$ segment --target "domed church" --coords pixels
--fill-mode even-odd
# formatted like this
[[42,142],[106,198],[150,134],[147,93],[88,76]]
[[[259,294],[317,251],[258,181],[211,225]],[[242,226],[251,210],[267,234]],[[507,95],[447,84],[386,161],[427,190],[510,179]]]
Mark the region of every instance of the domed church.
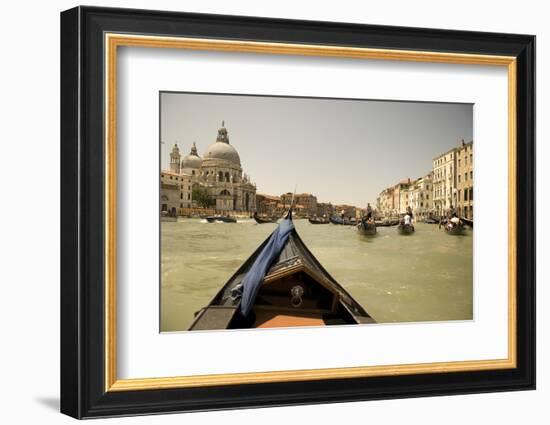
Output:
[[[191,148],[190,153],[181,159],[179,148],[174,144],[170,157],[170,164],[171,172],[185,178],[190,179],[192,185],[198,184],[206,189],[208,194],[216,204],[212,207],[218,211],[223,212],[235,211],[240,212],[255,212],[256,198],[256,187],[247,175],[243,173],[240,157],[236,149],[230,143],[227,129],[222,121],[222,126],[218,131],[216,141],[207,148],[201,158],[198,154],[196,143]],[[191,204],[196,207],[195,203]]]

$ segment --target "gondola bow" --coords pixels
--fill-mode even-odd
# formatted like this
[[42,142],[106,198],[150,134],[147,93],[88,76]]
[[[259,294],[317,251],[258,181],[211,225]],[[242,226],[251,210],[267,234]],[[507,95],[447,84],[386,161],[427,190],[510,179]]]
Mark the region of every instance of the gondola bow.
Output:
[[306,246],[297,233],[290,213],[276,229],[241,266],[211,301],[208,305],[197,312],[189,330],[234,329],[267,327],[318,326],[342,324],[356,324],[375,323],[375,321],[323,267]]

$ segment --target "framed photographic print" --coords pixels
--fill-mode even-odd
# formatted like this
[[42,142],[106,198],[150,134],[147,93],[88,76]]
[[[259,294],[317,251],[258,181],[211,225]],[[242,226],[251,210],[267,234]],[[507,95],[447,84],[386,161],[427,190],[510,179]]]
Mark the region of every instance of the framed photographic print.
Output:
[[62,165],[61,412],[79,418],[531,389],[535,388],[535,267],[534,36],[86,7],[78,7],[61,13],[61,161]]

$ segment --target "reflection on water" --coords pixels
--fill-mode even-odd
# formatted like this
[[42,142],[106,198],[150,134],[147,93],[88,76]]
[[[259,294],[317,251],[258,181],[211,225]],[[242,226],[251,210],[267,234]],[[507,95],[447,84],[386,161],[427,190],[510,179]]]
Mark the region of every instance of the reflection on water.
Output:
[[[473,232],[469,230],[465,236],[449,236],[436,225],[417,223],[415,235],[409,236],[398,235],[395,227],[378,228],[378,234],[372,237],[360,236],[352,226],[324,225],[310,225],[307,220],[295,220],[296,229],[306,244],[331,275],[379,322],[431,321],[472,319],[473,303],[473,263],[472,258]],[[208,223],[204,220],[180,218],[178,222],[161,222],[161,331],[180,331],[188,328],[196,311],[205,306],[235,271],[273,230],[277,224],[257,224],[252,220],[243,220],[237,223]]]

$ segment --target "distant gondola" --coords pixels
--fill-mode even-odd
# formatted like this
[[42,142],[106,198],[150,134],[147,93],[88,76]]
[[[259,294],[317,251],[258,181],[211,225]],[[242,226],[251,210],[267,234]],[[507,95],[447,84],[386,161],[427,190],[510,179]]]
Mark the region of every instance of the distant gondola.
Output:
[[409,235],[413,234],[415,230],[413,225],[409,224],[399,224],[397,230],[398,228],[398,233],[402,235]]
[[472,219],[468,219],[464,217],[461,217],[460,219],[463,223],[471,228],[473,228],[473,221]]
[[253,217],[254,219],[258,224],[275,223],[277,222],[277,217],[261,217],[256,213],[255,212]]
[[270,327],[317,326],[375,323],[375,321],[323,267],[309,250],[299,236],[292,221],[292,214],[290,210],[287,216],[270,235],[242,265],[214,297],[209,304],[197,312],[189,330],[236,329]]
[[447,234],[452,235],[464,235],[465,233],[465,228],[462,224],[458,224],[451,227],[445,225],[445,230]]
[[435,219],[431,218],[425,218],[423,221],[423,223],[430,224],[435,224],[439,223],[439,221]]
[[322,219],[310,218],[308,218],[309,223],[314,224],[329,224],[330,222],[330,221]]
[[397,220],[376,220],[375,223],[377,227],[388,227],[395,226],[399,224],[399,221]]
[[237,222],[236,218],[228,216],[207,216],[206,219],[209,223],[221,222],[228,223],[235,223]]
[[357,229],[360,234],[368,236],[376,235],[377,232],[376,225],[373,223],[362,222],[357,225]]
[[329,220],[330,220],[330,223],[338,225],[355,225],[355,220],[342,219],[341,217],[333,216],[331,216]]

